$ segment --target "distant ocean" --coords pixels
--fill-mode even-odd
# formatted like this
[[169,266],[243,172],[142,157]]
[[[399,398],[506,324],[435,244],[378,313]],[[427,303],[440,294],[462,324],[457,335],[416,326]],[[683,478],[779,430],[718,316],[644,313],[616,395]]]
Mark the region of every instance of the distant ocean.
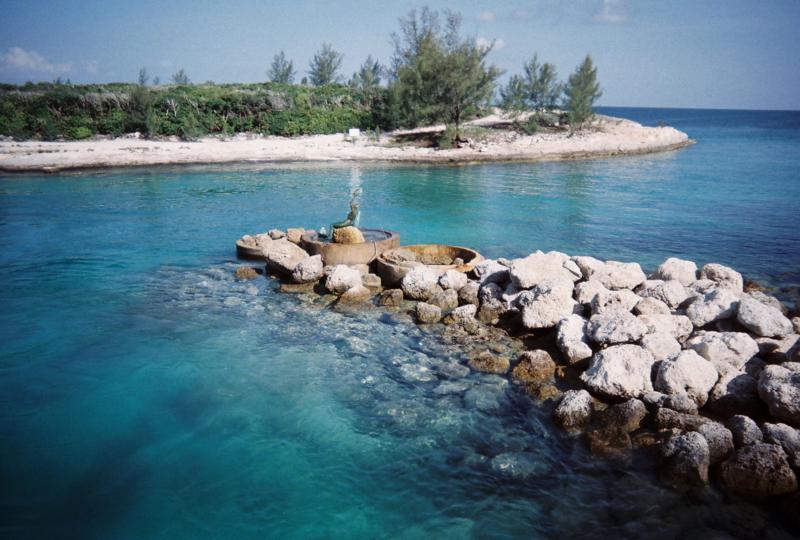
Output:
[[534,406],[522,390],[495,376],[458,373],[465,358],[401,315],[372,310],[346,315],[306,298],[279,294],[267,279],[236,282],[234,242],[240,235],[286,226],[319,227],[346,216],[351,189],[363,188],[363,225],[400,231],[403,243],[438,242],[470,246],[491,257],[524,255],[538,248],[642,263],[649,271],[670,255],[730,265],[791,301],[800,285],[800,112],[605,108],[600,111],[654,125],[662,122],[687,132],[698,144],[676,152],[592,161],[466,166],[301,165],[193,167],[0,177],[0,538],[64,538],[236,538],[618,538],[719,536],[774,537],[786,525],[772,508],[734,502],[708,491],[680,494],[662,488],[649,467],[612,465],[593,457],[553,425],[548,411]]

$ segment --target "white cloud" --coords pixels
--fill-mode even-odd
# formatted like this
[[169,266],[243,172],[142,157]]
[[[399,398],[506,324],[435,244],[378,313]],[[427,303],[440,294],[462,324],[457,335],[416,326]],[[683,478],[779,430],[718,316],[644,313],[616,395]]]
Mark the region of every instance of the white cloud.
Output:
[[480,12],[477,16],[477,20],[485,22],[494,22],[496,19],[496,14],[492,11],[487,10]]
[[594,19],[596,21],[605,23],[616,24],[622,23],[627,21],[627,15],[623,4],[623,0],[602,0],[602,4],[599,12],[595,14]]
[[495,50],[499,50],[503,49],[506,45],[505,41],[501,38],[496,38],[493,40],[488,39],[484,37],[479,37],[475,40],[477,45],[482,48],[487,48],[491,47]]
[[40,54],[33,50],[28,50],[18,47],[11,47],[4,53],[0,53],[0,66],[9,69],[30,72],[37,72],[53,74],[60,73],[66,73],[72,69],[72,65],[68,63],[55,64],[50,62]]

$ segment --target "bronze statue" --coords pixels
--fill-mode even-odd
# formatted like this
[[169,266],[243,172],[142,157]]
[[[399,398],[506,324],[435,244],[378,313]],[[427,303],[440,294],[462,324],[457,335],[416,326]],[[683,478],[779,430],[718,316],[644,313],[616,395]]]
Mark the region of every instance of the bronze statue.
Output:
[[333,237],[334,231],[337,229],[352,226],[356,226],[358,221],[360,209],[360,204],[358,198],[362,192],[361,187],[353,191],[350,203],[350,211],[344,221],[337,222],[330,225],[330,236]]

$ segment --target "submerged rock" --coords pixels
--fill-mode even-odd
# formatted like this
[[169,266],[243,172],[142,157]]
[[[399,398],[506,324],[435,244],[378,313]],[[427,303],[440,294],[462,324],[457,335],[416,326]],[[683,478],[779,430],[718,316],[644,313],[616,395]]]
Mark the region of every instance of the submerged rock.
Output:
[[471,356],[467,364],[474,370],[486,373],[500,374],[507,373],[510,367],[510,362],[508,357],[492,353],[488,351],[482,351]]
[[644,403],[637,399],[630,399],[622,403],[611,406],[596,414],[596,422],[594,427],[586,433],[592,453],[604,455],[624,453],[631,448],[630,433],[638,429],[642,421],[648,415]]
[[590,394],[585,390],[569,390],[564,393],[554,413],[556,419],[564,428],[569,430],[580,428],[588,424],[591,418],[593,407],[593,400]]
[[258,278],[260,276],[259,269],[252,267],[238,267],[235,271],[235,275],[236,279],[241,280],[250,280]]
[[757,443],[741,448],[730,458],[720,465],[720,481],[724,490],[735,495],[758,498],[787,494],[797,490],[798,486],[796,476],[790,467],[783,449],[779,445],[760,443]]
[[654,360],[651,354],[640,346],[634,345],[616,345],[594,354],[589,367],[581,376],[581,379],[592,391],[609,398],[624,399],[639,397],[648,392],[653,391],[650,375]]
[[516,383],[539,383],[553,380],[556,366],[550,354],[543,350],[525,351],[520,357],[518,362],[512,372],[512,377]]

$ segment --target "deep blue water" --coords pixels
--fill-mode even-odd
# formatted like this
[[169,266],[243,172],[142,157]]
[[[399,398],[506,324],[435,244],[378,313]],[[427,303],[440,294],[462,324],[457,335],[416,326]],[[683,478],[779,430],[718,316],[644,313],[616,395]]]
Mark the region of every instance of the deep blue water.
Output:
[[548,413],[499,378],[474,374],[449,380],[462,357],[401,315],[387,316],[378,310],[344,314],[309,299],[277,294],[269,281],[235,282],[234,240],[243,234],[292,225],[318,227],[345,216],[350,189],[364,188],[362,225],[398,230],[405,243],[442,242],[473,246],[489,256],[516,256],[538,249],[641,262],[649,269],[673,255],[729,264],[793,301],[800,281],[800,234],[796,233],[800,192],[800,113],[637,109],[604,109],[654,126],[663,121],[687,132],[699,144],[673,153],[585,162],[437,167],[399,167],[340,165],[159,169],[0,178],[0,534],[5,538],[340,538],[597,537],[708,536],[715,531],[755,538],[784,526],[769,510],[730,501],[710,490],[683,495],[661,488],[648,470],[599,462],[552,426]]

